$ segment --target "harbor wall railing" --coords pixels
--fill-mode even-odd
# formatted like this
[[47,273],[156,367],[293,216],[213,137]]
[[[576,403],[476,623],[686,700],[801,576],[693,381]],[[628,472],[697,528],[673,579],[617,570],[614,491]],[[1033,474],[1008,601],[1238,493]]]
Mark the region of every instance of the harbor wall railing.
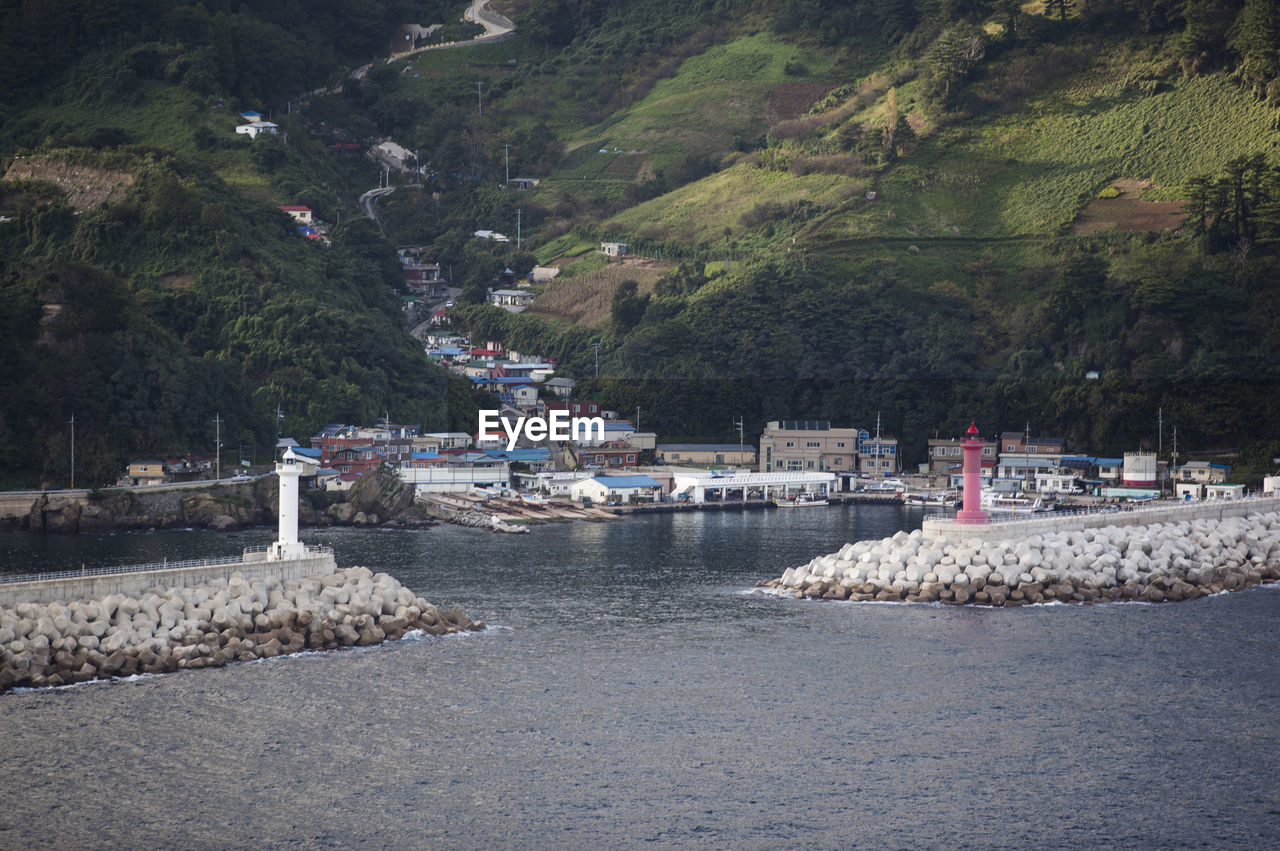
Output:
[[1053,512],[1038,516],[993,521],[986,524],[958,523],[951,517],[930,517],[923,522],[922,529],[926,537],[943,537],[953,541],[977,539],[984,541],[1023,539],[1035,535],[1058,531],[1070,531],[1109,526],[1123,527],[1208,519],[1221,520],[1225,518],[1280,510],[1280,495],[1267,494],[1235,499],[1217,499],[1172,503],[1159,503],[1116,510],[1086,510],[1078,512]]
[[266,548],[246,549],[242,555],[223,558],[114,567],[17,576],[0,577],[0,607],[11,608],[23,602],[43,604],[98,599],[113,594],[137,596],[152,588],[188,587],[217,579],[226,579],[238,571],[247,581],[259,581],[272,576],[282,581],[333,573],[337,568],[332,548],[309,546],[306,557],[288,560],[268,561]]

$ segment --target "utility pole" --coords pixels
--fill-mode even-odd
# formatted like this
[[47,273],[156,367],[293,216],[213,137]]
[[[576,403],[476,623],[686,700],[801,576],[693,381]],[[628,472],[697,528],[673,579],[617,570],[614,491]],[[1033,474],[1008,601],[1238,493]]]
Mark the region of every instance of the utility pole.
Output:
[[1162,406],[1158,410],[1157,420],[1158,426],[1158,445],[1157,458],[1159,458],[1162,453]]
[[743,419],[740,414],[738,419],[733,424],[736,429],[739,436],[739,457],[738,461],[740,464],[744,451],[744,426]]
[[71,489],[75,489],[75,416],[73,412],[69,421],[70,427],[70,442],[71,446],[70,457],[70,485]]
[[599,378],[599,359],[598,355],[600,343],[599,342],[595,342],[591,344],[594,348],[595,352],[595,370],[594,372],[596,380]]
[[215,480],[220,480],[220,452],[221,448],[220,433],[220,428],[222,421],[220,418],[220,413],[215,413],[215,424],[216,428],[215,445]]
[[[1174,426],[1172,432],[1172,437],[1173,441],[1171,457],[1172,458],[1171,473],[1171,477],[1176,477],[1177,473],[1177,461],[1178,455],[1176,426]],[[1176,494],[1176,483],[1175,485],[1175,496]]]
[[1027,483],[1029,468],[1029,421],[1025,423],[1024,440],[1024,447],[1023,451],[1024,457],[1024,468],[1023,485],[1022,489],[1024,493],[1028,490]]
[[518,207],[517,212],[517,251],[521,250],[521,227],[522,209]]
[[483,115],[482,99],[481,92],[482,86],[482,82],[478,81],[476,82],[477,87],[478,113],[479,117]]
[[640,428],[640,413],[641,409],[638,405],[636,409],[635,427],[635,431],[639,432]]
[[510,178],[509,169],[509,150],[511,146],[510,144],[504,144],[504,153],[505,175],[505,179],[504,183],[509,183]]
[[271,451],[273,459],[275,458],[275,453],[280,440],[279,430],[280,426],[279,425],[284,416],[279,402],[278,402],[275,414],[275,442],[277,446],[273,446]]

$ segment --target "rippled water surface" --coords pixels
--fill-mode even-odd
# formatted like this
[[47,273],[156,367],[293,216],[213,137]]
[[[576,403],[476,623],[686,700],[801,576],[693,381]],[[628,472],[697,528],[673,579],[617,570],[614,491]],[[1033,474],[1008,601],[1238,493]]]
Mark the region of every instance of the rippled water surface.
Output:
[[[336,547],[340,562],[385,570],[437,604],[457,604],[492,627],[478,636],[407,641],[381,647],[1,697],[0,846],[248,847],[266,845],[425,847],[626,847],[657,844],[717,847],[1280,846],[1280,590],[1266,588],[1169,605],[1048,606],[1006,610],[801,601],[749,593],[754,582],[850,541],[919,526],[919,510],[864,506],[793,512],[696,513],[540,527],[521,537],[450,527],[411,532],[331,530],[303,536]],[[274,537],[263,529],[233,537],[194,532],[71,538],[0,535],[0,572],[231,553]]]

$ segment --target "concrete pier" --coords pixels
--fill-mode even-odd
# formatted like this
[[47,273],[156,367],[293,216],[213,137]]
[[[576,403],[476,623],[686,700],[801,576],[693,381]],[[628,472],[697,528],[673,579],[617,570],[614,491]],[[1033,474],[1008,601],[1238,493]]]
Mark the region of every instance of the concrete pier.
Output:
[[1204,500],[1200,501],[1156,503],[1114,511],[1049,512],[1045,514],[1006,520],[993,519],[987,523],[973,524],[961,522],[949,515],[926,518],[921,526],[925,537],[944,538],[953,541],[971,540],[990,541],[1017,539],[1059,531],[1073,531],[1110,526],[1142,526],[1154,523],[1172,523],[1202,519],[1219,521],[1229,517],[1243,517],[1253,513],[1280,511],[1280,495],[1266,494],[1238,500]]
[[11,608],[21,603],[47,604],[97,599],[112,594],[135,596],[155,587],[172,588],[191,587],[219,579],[226,580],[238,571],[247,581],[256,582],[273,577],[281,581],[333,574],[337,567],[331,547],[309,547],[303,557],[285,561],[268,561],[266,550],[247,550],[239,557],[153,564],[81,572],[69,571],[17,581],[0,581],[0,608]]
[[781,577],[761,584],[796,596],[858,601],[891,601],[1008,606],[1054,602],[1173,601],[1190,599],[1280,580],[1280,499],[1268,497],[1181,505],[1152,506],[1134,511],[1096,512],[986,524],[967,524],[931,518],[923,529],[875,541],[848,543],[840,550],[786,570]]

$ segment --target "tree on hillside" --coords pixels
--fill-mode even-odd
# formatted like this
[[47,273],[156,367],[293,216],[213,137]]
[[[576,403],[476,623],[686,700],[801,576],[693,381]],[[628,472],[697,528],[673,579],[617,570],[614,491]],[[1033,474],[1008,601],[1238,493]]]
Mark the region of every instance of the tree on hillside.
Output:
[[1206,252],[1217,252],[1229,247],[1237,247],[1255,242],[1259,236],[1259,213],[1264,224],[1263,238],[1267,238],[1278,198],[1272,196],[1273,187],[1280,188],[1275,169],[1269,169],[1264,154],[1256,154],[1250,157],[1237,157],[1226,164],[1224,174],[1215,178],[1203,175],[1192,178],[1186,185],[1188,200],[1184,208],[1193,234],[1201,238]]
[[1067,10],[1074,6],[1074,0],[1046,0],[1045,14],[1048,18],[1055,10],[1060,20],[1065,20],[1067,14]]
[[898,110],[896,90],[891,87],[887,94],[885,112],[885,123],[882,133],[884,144],[884,159],[889,162],[896,158],[896,144],[898,127],[901,122],[901,117]]
[[1280,106],[1280,0],[1245,0],[1244,7],[1235,21],[1230,40],[1230,46],[1240,57],[1237,73],[1258,97],[1265,97],[1272,106]]
[[924,60],[926,71],[922,81],[922,92],[927,99],[945,109],[949,107],[953,96],[953,87],[965,79],[986,55],[986,35],[977,27],[952,27],[942,32],[927,53]]

